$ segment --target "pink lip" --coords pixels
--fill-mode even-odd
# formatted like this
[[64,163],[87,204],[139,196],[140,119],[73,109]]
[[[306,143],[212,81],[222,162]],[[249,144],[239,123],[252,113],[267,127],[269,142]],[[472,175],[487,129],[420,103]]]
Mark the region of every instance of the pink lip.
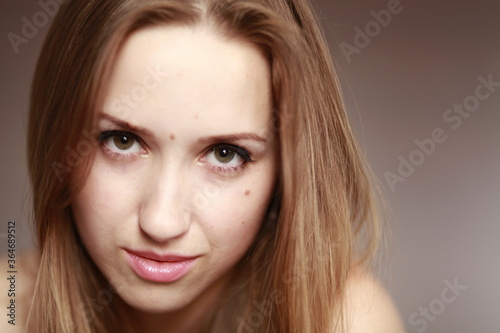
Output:
[[127,260],[132,270],[143,279],[155,282],[172,282],[178,280],[187,274],[191,270],[195,263],[197,256],[191,257],[172,255],[160,255],[152,252],[142,251],[134,251],[125,249],[127,256]]

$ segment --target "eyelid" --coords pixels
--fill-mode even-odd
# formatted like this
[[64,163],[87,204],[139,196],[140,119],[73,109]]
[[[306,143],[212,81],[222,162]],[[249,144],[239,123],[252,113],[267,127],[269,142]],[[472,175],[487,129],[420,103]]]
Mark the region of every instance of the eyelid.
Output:
[[98,140],[102,142],[103,141],[111,137],[119,135],[128,135],[132,136],[138,141],[142,142],[142,141],[138,136],[131,132],[123,130],[104,130],[106,131],[102,131],[99,135]]
[[98,139],[101,142],[109,138],[114,136],[123,135],[132,136],[141,146],[146,147],[147,147],[146,143],[142,139],[141,137],[137,135],[132,132],[124,130],[105,130],[100,133]]

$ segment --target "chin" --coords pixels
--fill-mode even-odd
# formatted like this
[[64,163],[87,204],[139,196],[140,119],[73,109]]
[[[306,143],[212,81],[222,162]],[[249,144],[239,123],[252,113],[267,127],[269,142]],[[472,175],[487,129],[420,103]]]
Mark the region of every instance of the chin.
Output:
[[132,294],[120,295],[121,299],[130,307],[138,311],[149,313],[169,313],[178,311],[188,306],[191,301],[191,299],[187,297],[174,296],[169,294],[163,295],[158,292],[156,297],[151,297],[134,293]]

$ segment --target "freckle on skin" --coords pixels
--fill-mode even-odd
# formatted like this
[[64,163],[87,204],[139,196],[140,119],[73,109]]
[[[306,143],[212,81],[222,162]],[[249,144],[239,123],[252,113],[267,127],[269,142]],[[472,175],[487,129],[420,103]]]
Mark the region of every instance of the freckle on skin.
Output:
[[250,194],[250,190],[246,190],[244,194],[247,196]]
[[170,134],[170,138],[171,140],[175,140],[175,135],[174,134]]
[[198,114],[195,114],[194,118],[197,119],[199,118]]

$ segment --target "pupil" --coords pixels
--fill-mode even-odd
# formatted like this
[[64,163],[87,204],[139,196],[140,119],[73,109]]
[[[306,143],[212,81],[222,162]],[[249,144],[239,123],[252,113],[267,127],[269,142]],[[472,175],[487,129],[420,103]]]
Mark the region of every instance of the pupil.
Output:
[[127,136],[122,136],[120,140],[121,143],[125,145],[126,144],[128,143],[129,139]]

